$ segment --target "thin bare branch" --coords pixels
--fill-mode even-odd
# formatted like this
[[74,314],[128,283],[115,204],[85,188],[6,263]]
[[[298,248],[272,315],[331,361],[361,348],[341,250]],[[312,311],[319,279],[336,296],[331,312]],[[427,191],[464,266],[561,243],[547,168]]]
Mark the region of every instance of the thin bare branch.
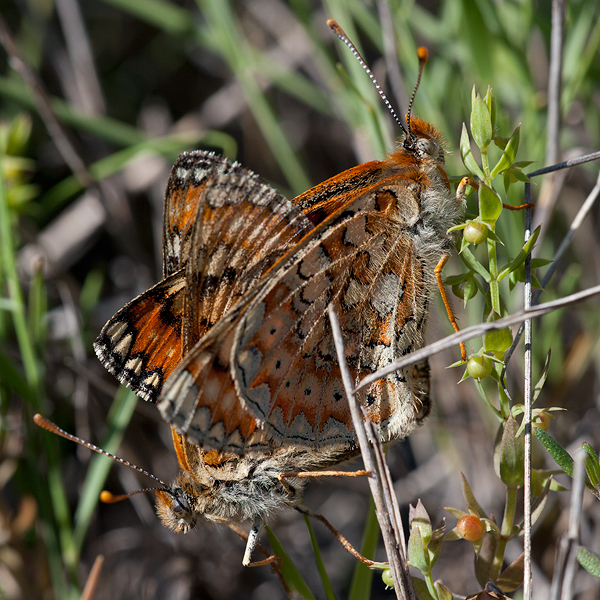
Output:
[[526,174],[529,178],[538,176],[563,169],[572,167],[600,159],[600,151],[599,151],[558,163],[554,164],[550,166],[542,168]]
[[[528,319],[524,322],[525,340],[524,367],[524,400],[525,408],[524,419],[525,429],[524,448],[525,452],[524,471],[524,587],[523,596],[524,600],[530,600],[532,579],[531,560],[532,493],[531,486],[532,412],[532,328],[532,320]],[[532,278],[531,253],[526,257],[525,266],[524,303],[525,310],[530,309],[532,300]],[[531,237],[532,209],[527,207],[525,215],[525,233],[524,240],[525,244]],[[531,184],[527,183],[525,201],[529,202]]]

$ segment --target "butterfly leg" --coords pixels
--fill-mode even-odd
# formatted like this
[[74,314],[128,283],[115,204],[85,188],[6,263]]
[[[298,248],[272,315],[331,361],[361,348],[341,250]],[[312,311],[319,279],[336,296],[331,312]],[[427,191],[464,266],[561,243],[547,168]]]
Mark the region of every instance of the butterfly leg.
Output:
[[520,205],[516,206],[504,203],[502,205],[504,209],[506,209],[514,211],[523,210],[529,208],[535,208],[535,203],[527,203]]
[[[444,254],[435,268],[434,272],[440,293],[447,312],[448,317],[456,333],[460,332],[457,322],[442,281],[442,271],[449,258],[449,254]],[[465,346],[462,341],[460,344],[462,360],[466,362],[467,356]]]
[[337,476],[353,477],[370,476],[371,472],[366,470],[348,471],[330,470],[328,471],[305,471],[281,473],[278,476],[279,481],[284,485],[284,479],[297,477],[297,478],[320,477],[339,477]]
[[366,558],[356,550],[344,536],[322,515],[319,513],[314,512],[302,506],[295,506],[294,508],[299,512],[322,522],[330,531],[347,551],[363,563],[369,565],[373,565],[374,562]]
[[[243,566],[260,566],[256,563],[251,563],[251,556],[256,546],[259,532],[263,524],[262,519],[257,518],[254,522],[248,536],[246,547],[244,555],[242,562]],[[264,561],[257,561],[260,563],[264,563]]]

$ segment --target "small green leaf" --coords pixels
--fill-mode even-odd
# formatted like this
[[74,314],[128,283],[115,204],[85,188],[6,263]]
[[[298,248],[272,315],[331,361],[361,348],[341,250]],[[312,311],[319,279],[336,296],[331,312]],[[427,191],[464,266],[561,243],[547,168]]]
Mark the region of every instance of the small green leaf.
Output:
[[464,283],[463,290],[463,295],[465,307],[469,300],[476,296],[478,289],[478,287],[474,277],[470,276]]
[[501,479],[506,486],[510,488],[521,488],[524,482],[524,435],[517,435],[518,428],[518,424],[511,413],[507,421],[503,430],[499,456],[499,474]]
[[443,281],[444,285],[448,285],[452,286],[463,283],[471,276],[473,276],[468,273],[459,273],[461,274],[451,275],[444,278]]
[[552,263],[554,261],[552,260],[540,258],[532,258],[531,265],[533,270],[547,265]]
[[592,575],[597,578],[600,578],[600,556],[582,546],[577,549],[577,559],[581,566]]
[[530,182],[530,178],[524,173],[523,173],[521,169],[513,166],[505,172],[509,174],[511,178],[515,181],[520,181],[526,183]]
[[484,221],[493,225],[501,214],[502,210],[502,202],[496,192],[482,182],[480,185],[478,193],[480,218]]
[[492,179],[499,174],[507,170],[514,162],[518,151],[520,134],[520,123],[513,133],[500,159],[492,171],[490,176]]
[[551,435],[539,428],[534,428],[533,431],[536,437],[542,444],[550,455],[567,475],[573,478],[573,459],[569,454]]
[[432,538],[433,530],[429,516],[425,508],[420,499],[419,498],[416,507],[409,505],[409,524],[411,532],[416,528],[419,528],[421,532],[421,538],[426,548]]
[[468,515],[469,514],[462,510],[451,507],[442,507],[442,510],[444,510],[448,512],[454,517],[458,520],[463,517]]
[[483,588],[490,578],[493,567],[497,544],[497,538],[490,533],[486,533],[483,537],[480,546],[475,562],[475,571],[477,580],[482,587]]
[[439,600],[453,600],[453,595],[448,588],[438,581],[434,582],[434,586],[437,592],[438,592],[438,596]]
[[458,534],[456,530],[456,528],[455,528],[451,530],[445,535],[444,540],[445,542],[454,541],[458,541],[463,539]]
[[498,275],[498,281],[500,281],[507,275],[518,268],[523,264],[533,248],[541,230],[541,225],[535,229],[530,238],[523,246],[517,257],[504,267],[503,267]]
[[590,484],[596,488],[600,488],[600,464],[596,453],[592,446],[585,441],[582,445],[583,450],[589,455],[586,458],[586,470]]
[[473,156],[471,148],[470,141],[466,126],[463,122],[463,125],[460,141],[460,150],[463,163],[469,172],[482,180],[484,179],[484,174]]
[[471,514],[478,516],[481,518],[488,518],[488,516],[482,508],[477,501],[465,476],[461,471],[461,481],[463,490],[463,494],[468,508]]
[[512,345],[513,340],[512,331],[508,328],[488,332],[483,336],[484,342],[484,350],[491,353],[498,358],[502,359],[507,349]]
[[416,577],[412,577],[413,586],[419,600],[435,600],[431,594],[429,590],[425,581]]
[[515,591],[523,582],[524,578],[524,555],[523,553],[504,570],[495,582],[497,586],[502,592],[507,593]]
[[477,95],[472,106],[470,125],[474,141],[480,149],[485,150],[491,144],[493,133],[490,111],[479,95]]
[[429,556],[429,561],[428,561],[432,568],[434,567],[439,557],[441,551],[442,543],[444,539],[446,530],[445,521],[444,519],[441,523],[433,532],[431,540],[428,545],[427,549]]
[[460,255],[461,258],[467,267],[472,271],[479,275],[488,283],[491,281],[491,277],[488,271],[481,264],[472,253],[469,248],[465,248],[461,250]]
[[551,355],[551,348],[547,354],[540,378],[533,388],[532,397],[532,405],[540,394],[547,377],[549,370],[549,366]]
[[496,104],[492,89],[488,84],[488,88],[484,100],[489,111],[491,119],[491,125],[493,131],[495,129],[496,113]]
[[426,550],[421,535],[421,530],[417,527],[411,531],[408,544],[408,555],[410,564],[419,570],[426,576],[430,571],[425,550]]

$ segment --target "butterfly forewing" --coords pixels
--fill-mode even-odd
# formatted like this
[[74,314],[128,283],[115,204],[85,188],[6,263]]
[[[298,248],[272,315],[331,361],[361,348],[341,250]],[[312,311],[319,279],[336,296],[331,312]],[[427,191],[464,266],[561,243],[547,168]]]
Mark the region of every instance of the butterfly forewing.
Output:
[[96,354],[107,369],[132,390],[147,401],[155,402],[164,382],[182,360],[182,330],[185,284],[185,274],[182,269],[162,281],[133,300],[111,318],[102,330],[94,343]]
[[206,183],[230,171],[233,165],[225,158],[210,152],[196,151],[181,154],[172,169],[166,190],[163,223],[163,269],[165,277],[185,267],[190,256],[192,231],[198,209],[206,200]]
[[[247,169],[211,153],[198,151],[181,155],[172,170],[166,193],[163,235],[163,265],[166,279],[135,299],[110,319],[101,332],[94,345],[97,355],[109,371],[144,399],[155,402],[164,382],[182,360],[186,346],[191,347],[244,291],[276,260],[295,239],[312,226],[291,204]],[[184,345],[184,333],[191,340]]]
[[223,317],[236,300],[243,296],[274,263],[308,231],[314,228],[312,223],[286,199],[260,180],[252,173],[236,164],[229,164],[229,169],[206,183],[204,190],[207,201],[202,203],[196,212],[191,241],[194,250],[187,265],[187,282],[185,318],[184,325],[184,354]]

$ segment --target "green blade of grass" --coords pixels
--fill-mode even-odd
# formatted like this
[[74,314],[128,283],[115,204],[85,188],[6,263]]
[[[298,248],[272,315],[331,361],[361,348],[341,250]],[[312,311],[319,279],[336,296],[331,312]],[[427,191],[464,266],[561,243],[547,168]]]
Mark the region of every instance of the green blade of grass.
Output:
[[315,597],[302,577],[291,559],[285,551],[276,536],[270,528],[266,526],[266,530],[274,553],[283,559],[281,570],[282,575],[286,583],[291,589],[296,591],[303,599],[310,600],[315,600]]
[[[371,596],[371,591],[374,572],[366,565],[358,561],[355,566],[348,596],[348,600],[368,600]],[[376,516],[374,503],[371,497],[369,505],[361,549],[361,553],[364,557],[373,560],[379,539],[379,527]]]
[[323,562],[320,550],[310,519],[309,515],[304,515],[304,517],[309,533],[317,565],[325,591],[326,598],[329,600],[335,600],[335,594]]

